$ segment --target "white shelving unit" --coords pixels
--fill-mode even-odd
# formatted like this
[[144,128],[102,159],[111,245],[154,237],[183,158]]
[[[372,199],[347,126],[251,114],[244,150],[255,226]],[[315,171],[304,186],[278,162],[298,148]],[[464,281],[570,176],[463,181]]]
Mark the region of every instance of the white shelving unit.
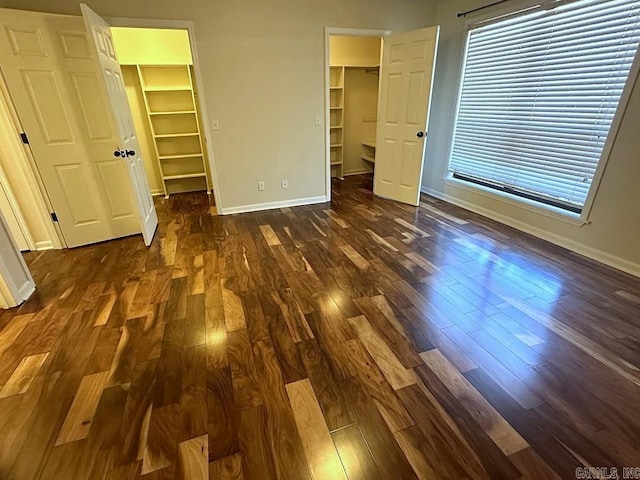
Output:
[[196,94],[190,65],[136,65],[142,88],[145,106],[153,138],[153,143],[158,160],[163,183],[164,193],[166,197],[173,193],[203,190],[212,191],[206,167],[205,154],[197,108]]
[[364,160],[371,163],[371,164],[375,164],[376,145],[375,141],[364,141],[362,143],[363,149],[363,153],[361,157]]
[[343,178],[343,166],[344,154],[343,149],[344,127],[344,66],[330,66],[330,75],[329,96],[330,100],[329,111],[330,120],[328,125],[330,144],[330,153],[331,175],[333,177]]

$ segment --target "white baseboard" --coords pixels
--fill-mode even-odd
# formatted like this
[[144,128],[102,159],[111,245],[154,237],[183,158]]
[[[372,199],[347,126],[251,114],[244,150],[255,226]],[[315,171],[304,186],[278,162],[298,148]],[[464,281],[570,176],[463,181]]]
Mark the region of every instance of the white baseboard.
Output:
[[165,195],[164,190],[158,189],[151,189],[150,192],[152,196],[163,196]]
[[357,171],[343,172],[343,176],[347,176],[358,175],[372,173],[374,172],[371,170],[355,170]]
[[434,190],[423,187],[421,191],[426,194],[468,210],[517,229],[577,253],[589,258],[640,278],[640,265],[634,263],[614,255],[582,244],[562,236],[551,233],[545,230],[514,219],[487,209]]
[[225,215],[244,213],[290,207],[328,202],[326,196],[318,196],[316,197],[310,197],[274,202],[246,205],[236,207],[224,208],[219,211],[220,214]]
[[19,288],[18,293],[19,299],[18,299],[20,302],[25,301],[30,298],[30,296],[36,291],[35,284],[30,281],[25,283],[23,286]]
[[45,241],[35,242],[35,249],[36,251],[49,250],[54,249],[54,246],[52,240],[49,240]]

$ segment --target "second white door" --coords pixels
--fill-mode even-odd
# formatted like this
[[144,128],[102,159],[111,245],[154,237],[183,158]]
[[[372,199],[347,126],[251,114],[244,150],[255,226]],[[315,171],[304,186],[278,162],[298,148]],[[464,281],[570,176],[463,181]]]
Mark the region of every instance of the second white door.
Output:
[[116,121],[118,138],[119,152],[114,152],[115,156],[125,162],[130,179],[130,183],[143,237],[146,245],[150,246],[158,224],[158,220],[150,190],[128,101],[121,69],[117,58],[109,24],[99,16],[85,4],[80,4],[85,24],[92,48],[99,64],[103,85],[106,91],[113,116]]
[[383,37],[383,51],[380,75],[381,75],[376,146],[376,160],[374,178],[374,193],[380,196],[417,206],[419,201],[423,167],[423,160],[431,95],[439,28],[437,26]]

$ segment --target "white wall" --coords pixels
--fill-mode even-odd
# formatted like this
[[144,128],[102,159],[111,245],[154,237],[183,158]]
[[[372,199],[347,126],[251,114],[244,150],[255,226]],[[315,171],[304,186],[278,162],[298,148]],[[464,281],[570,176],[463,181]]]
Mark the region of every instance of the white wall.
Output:
[[456,188],[442,181],[447,171],[449,150],[452,137],[458,86],[466,34],[464,20],[457,18],[456,13],[485,5],[487,0],[442,0],[437,3],[435,22],[441,25],[440,44],[438,55],[423,179],[423,190],[494,218],[578,252],[617,267],[640,275],[640,137],[638,127],[640,123],[640,82],[636,83],[618,133],[607,168],[594,203],[590,218],[591,224],[581,227],[549,217],[526,208],[516,206],[497,200],[494,195],[481,195],[470,189]]
[[184,30],[174,29],[138,28],[113,27],[111,31],[119,62],[122,65],[193,65],[188,31]]
[[[315,115],[324,115],[324,26],[382,29],[398,32],[433,25],[434,8],[429,0],[328,0],[321,2],[314,0],[177,1],[137,0],[86,0],[91,7],[102,16],[192,20],[195,24],[196,42],[210,119],[219,119],[221,128],[212,137],[223,208],[320,196],[325,195],[324,127],[315,125]],[[6,7],[79,15],[78,0],[1,0]],[[281,190],[281,178],[289,179],[289,190]],[[257,181],[265,181],[266,191],[258,192]]]
[[363,68],[345,68],[344,92],[345,98],[343,150],[344,148],[343,171],[345,175],[365,173],[373,171],[371,163],[361,159],[364,152],[362,141],[375,141],[376,135],[379,76],[375,73],[368,72]]
[[372,66],[380,64],[381,56],[381,39],[377,37],[330,36],[330,65],[336,65],[359,66]]

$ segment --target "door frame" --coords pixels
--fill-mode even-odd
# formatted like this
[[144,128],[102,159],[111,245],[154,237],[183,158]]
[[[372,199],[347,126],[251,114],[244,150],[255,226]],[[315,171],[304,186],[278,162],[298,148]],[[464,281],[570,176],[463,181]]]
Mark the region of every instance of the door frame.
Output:
[[331,27],[325,27],[324,31],[325,39],[324,72],[325,74],[324,84],[325,108],[324,136],[325,144],[325,193],[327,202],[331,202],[331,176],[330,153],[330,134],[328,126],[330,115],[330,94],[329,90],[330,82],[330,36],[337,36],[364,37],[371,37],[382,38],[391,34],[391,30],[385,29],[365,29],[353,28]]
[[194,25],[193,21],[181,20],[147,19],[120,17],[103,17],[112,27],[147,28],[185,30],[188,32],[191,53],[193,61],[193,69],[197,90],[198,112],[201,118],[202,128],[205,142],[205,148],[207,152],[209,170],[212,178],[213,188],[213,193],[217,211],[221,215],[223,210],[215,159],[212,143],[212,133],[203,86],[203,81],[197,52]]
[[[19,153],[13,160],[0,169],[0,183],[4,189],[28,246],[30,251],[66,248],[67,246],[58,224],[52,221],[51,214],[54,210],[49,198],[34,157],[29,145],[25,145],[20,142]],[[15,106],[1,69],[0,67],[0,100],[9,117],[6,121],[8,129],[2,135],[8,141],[14,141],[17,145],[20,132],[25,131],[20,122],[19,115]],[[47,235],[47,239],[36,242],[26,219],[26,214],[33,218],[38,217],[39,222],[43,225]],[[23,197],[22,208],[14,192],[17,189],[21,189]],[[9,179],[9,175],[20,179],[21,185],[13,185]],[[12,134],[16,134],[13,140],[9,138]]]
[[[11,215],[17,226],[17,231],[12,231],[15,242],[20,246],[20,243],[26,244],[26,250],[33,251],[35,246],[35,243],[28,227],[26,221],[18,204],[12,189],[9,184],[9,181],[5,174],[2,166],[0,166],[0,196],[4,195],[8,205],[8,212],[2,212],[0,209],[0,214],[3,214],[8,225],[10,224],[8,215]],[[22,242],[19,241],[18,235],[20,234]]]
[[[0,213],[0,236],[3,240],[8,239],[9,245],[4,244],[4,248],[0,247],[0,309],[5,309],[17,306],[28,299],[32,295],[36,288],[36,286],[30,271],[2,215]],[[15,268],[16,262],[19,268],[19,272]],[[9,268],[12,262],[14,264],[14,268]]]

